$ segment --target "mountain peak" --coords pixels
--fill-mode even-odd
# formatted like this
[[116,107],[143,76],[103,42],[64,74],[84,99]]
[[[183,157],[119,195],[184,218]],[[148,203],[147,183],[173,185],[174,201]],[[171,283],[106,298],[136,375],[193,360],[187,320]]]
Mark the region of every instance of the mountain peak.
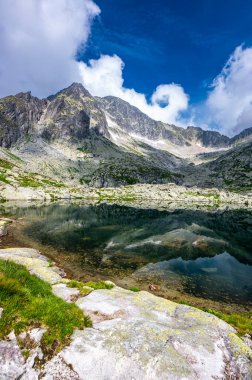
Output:
[[48,97],[49,100],[51,100],[61,94],[66,94],[67,96],[71,96],[75,98],[79,98],[82,95],[89,97],[93,97],[92,96],[85,88],[81,83],[73,82],[71,85],[63,89],[55,94]]
[[66,90],[74,91],[85,92],[89,93],[82,84],[77,82],[73,82],[70,86],[65,89]]

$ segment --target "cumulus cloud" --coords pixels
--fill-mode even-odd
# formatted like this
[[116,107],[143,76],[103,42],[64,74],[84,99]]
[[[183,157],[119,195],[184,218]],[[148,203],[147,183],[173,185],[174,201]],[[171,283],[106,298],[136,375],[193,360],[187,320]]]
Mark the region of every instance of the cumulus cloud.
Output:
[[80,81],[78,64],[75,60],[75,55],[79,46],[87,41],[92,20],[100,11],[97,5],[91,0],[0,0],[0,44],[1,48],[0,63],[0,96],[31,90],[34,95],[41,96],[47,96],[75,81]]
[[215,79],[213,83],[213,88],[208,97],[206,104],[206,110],[209,116],[209,122],[218,125],[223,133],[230,135],[238,133],[244,129],[252,126],[252,48],[246,48],[240,46],[235,49],[220,74]]
[[[188,109],[189,97],[181,86],[173,83],[159,85],[154,91],[149,101],[144,94],[125,86],[123,76],[124,62],[117,56],[102,55],[98,60],[91,60],[87,63],[76,61],[75,56],[79,46],[85,46],[90,32],[92,21],[101,11],[93,0],[0,0],[0,44],[1,48],[0,59],[0,97],[19,92],[31,90],[34,95],[41,97],[45,97],[60,90],[75,81],[80,82],[94,95],[101,96],[113,95],[121,98],[133,105],[154,119],[185,126],[194,120],[196,125],[218,129],[223,133],[232,135],[252,126],[252,47],[246,48],[240,45],[236,48],[220,73],[214,80],[206,101]],[[187,110],[190,117],[190,122],[182,118],[182,112]]]
[[154,119],[169,123],[180,123],[180,113],[187,109],[189,98],[181,86],[173,83],[171,84],[162,84],[157,87],[152,96],[150,102],[148,102],[145,95],[134,90],[124,87],[123,72],[124,64],[120,57],[115,55],[113,56],[103,55],[97,60],[90,60],[88,64],[80,61],[79,66],[80,72],[84,86],[95,96],[102,96],[100,97],[111,95],[119,97],[140,109],[143,112]]

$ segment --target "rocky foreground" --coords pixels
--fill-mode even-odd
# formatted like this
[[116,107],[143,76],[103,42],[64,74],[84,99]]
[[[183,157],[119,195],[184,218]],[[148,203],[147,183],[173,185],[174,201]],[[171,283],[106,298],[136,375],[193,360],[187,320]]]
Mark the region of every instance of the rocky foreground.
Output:
[[[80,379],[99,380],[107,379],[116,380],[141,379],[145,380],[164,379],[174,380],[242,379],[250,380],[252,376],[252,349],[241,340],[231,326],[214,316],[189,306],[178,304],[155,296],[143,291],[137,293],[114,286],[112,289],[94,290],[83,298],[79,289],[67,286],[68,282],[63,273],[36,250],[25,248],[0,249],[0,260],[11,260],[28,268],[30,272],[51,284],[54,294],[68,302],[74,302],[84,312],[90,316],[93,322],[93,327],[75,331],[68,346],[51,358],[43,360],[43,353],[40,346],[41,339],[45,330],[39,326],[17,336],[13,332],[4,340],[0,341],[0,357],[1,379],[12,379],[33,380],[37,379],[56,380]],[[21,343],[25,340],[29,340],[31,348],[25,358],[22,352]],[[1,221],[1,234],[5,234],[5,226],[8,221]]]

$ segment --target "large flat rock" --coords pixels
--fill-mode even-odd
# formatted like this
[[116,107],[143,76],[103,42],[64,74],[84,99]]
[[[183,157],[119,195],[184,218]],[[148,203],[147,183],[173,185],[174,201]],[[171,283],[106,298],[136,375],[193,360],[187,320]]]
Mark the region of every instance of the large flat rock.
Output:
[[175,303],[155,296],[147,292],[136,293],[116,287],[111,290],[98,290],[77,301],[78,306],[91,316],[94,322],[94,327],[75,332],[70,345],[58,355],[78,374],[80,379],[99,380],[118,380],[141,379],[145,380],[164,379],[174,380],[217,379],[252,379],[252,371],[250,360],[252,356],[251,350],[234,334],[235,330],[228,324],[212,315],[188,306]]
[[[69,345],[40,368],[34,369],[34,363],[35,357],[40,349],[38,345],[25,364],[13,332],[12,339],[0,341],[1,358],[0,362],[1,372],[0,379],[6,379],[18,378],[22,380],[54,380],[58,379],[65,380],[195,380],[252,380],[252,351],[235,333],[234,329],[228,324],[214,316],[192,307],[175,303],[155,296],[147,292],[141,292],[135,293],[116,286],[109,290],[96,290],[85,297],[81,297],[75,302],[85,313],[90,315],[93,321],[93,327],[75,331]],[[25,248],[0,249],[0,259],[11,260],[24,265],[32,272],[52,284],[54,293],[69,302],[73,296],[78,296],[76,288],[68,288],[59,274],[56,267],[51,267],[45,257],[36,250]],[[41,338],[41,333],[37,345]]]

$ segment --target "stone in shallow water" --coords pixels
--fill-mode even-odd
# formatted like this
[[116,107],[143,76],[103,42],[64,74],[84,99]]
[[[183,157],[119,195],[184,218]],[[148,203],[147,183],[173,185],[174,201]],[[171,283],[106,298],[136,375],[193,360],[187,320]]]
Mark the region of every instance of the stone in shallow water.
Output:
[[208,273],[213,273],[217,272],[218,269],[216,268],[201,268],[202,271]]

